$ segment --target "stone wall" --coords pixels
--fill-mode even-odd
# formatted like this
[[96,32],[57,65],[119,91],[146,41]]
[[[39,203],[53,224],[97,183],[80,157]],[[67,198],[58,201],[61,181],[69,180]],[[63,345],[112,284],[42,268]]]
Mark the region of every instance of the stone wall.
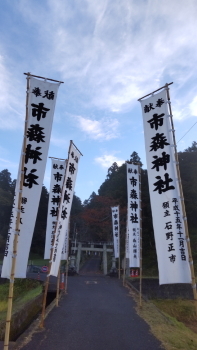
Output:
[[[31,323],[41,310],[42,308],[42,303],[43,295],[41,294],[34,299],[25,304],[19,311],[15,312],[12,316],[10,331],[10,339],[11,341],[15,341],[19,336]],[[5,321],[1,321],[0,324],[0,340],[2,341],[4,340],[5,328]]]
[[[193,292],[191,284],[171,284],[159,285],[159,280],[157,279],[145,278],[146,279],[142,279],[142,294],[146,297],[144,298],[153,299],[175,299],[179,298],[186,299],[193,299]],[[133,279],[135,278],[131,279],[126,280],[133,285],[132,286],[138,290],[139,292],[139,278]]]

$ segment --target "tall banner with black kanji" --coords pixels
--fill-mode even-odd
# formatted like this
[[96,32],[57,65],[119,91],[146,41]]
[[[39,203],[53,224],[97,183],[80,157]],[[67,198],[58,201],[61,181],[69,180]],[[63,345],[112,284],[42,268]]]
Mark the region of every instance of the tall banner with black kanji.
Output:
[[126,230],[126,234],[125,249],[125,256],[128,260],[129,258],[129,250],[130,252],[129,247],[129,240],[130,242],[129,237],[129,229],[128,224],[127,222]]
[[68,259],[69,247],[69,230],[67,229],[65,233],[65,238],[64,242],[61,256],[61,260],[66,260]]
[[127,233],[128,239],[128,244],[127,253],[129,256],[129,267],[140,267],[140,208],[139,175],[139,166],[137,165],[126,163],[127,179],[127,183],[128,205],[128,229]]
[[114,206],[116,207],[111,207],[112,213],[112,227],[113,231],[114,249],[114,254],[115,258],[119,258],[120,243],[119,230],[119,206]]
[[26,148],[25,154],[21,153],[20,166],[22,163],[22,156],[26,157],[22,171],[24,174],[24,178],[22,190],[22,200],[21,207],[17,209],[19,194],[19,185],[21,177],[21,166],[19,169],[14,200],[11,217],[3,264],[1,277],[10,278],[12,262],[12,257],[15,253],[13,250],[13,242],[15,233],[17,211],[20,211],[20,223],[18,239],[18,246],[16,259],[15,278],[25,278],[29,254],[38,208],[42,187],[47,158],[55,105],[59,83],[50,83],[46,81],[30,77],[30,88],[27,92],[28,96],[28,113],[26,135],[24,135]]
[[64,160],[54,159],[54,158],[50,160],[52,161],[50,189],[49,198],[48,208],[47,223],[46,235],[45,246],[44,259],[50,259],[50,256],[53,245],[53,240],[54,238],[57,221],[58,214],[58,210],[60,205],[62,189],[65,174],[66,168],[66,161]]
[[65,240],[65,234],[68,227],[69,220],[74,191],[76,179],[78,168],[78,164],[80,157],[80,153],[71,141],[71,146],[69,152],[65,178],[63,186],[63,194],[61,200],[60,207],[59,212],[60,210],[55,236],[55,240],[53,249],[52,262],[51,266],[50,275],[57,276],[59,268],[61,257],[62,252]]
[[188,252],[185,232],[184,221],[186,219],[183,215],[177,174],[175,152],[175,145],[173,141],[172,132],[174,132],[171,122],[170,110],[168,105],[167,92],[165,89],[159,93],[150,95],[152,96],[141,101],[143,118],[146,153],[148,174],[150,198],[151,202],[154,231],[158,261],[159,275],[159,284],[182,283],[191,283],[191,274],[188,257]]

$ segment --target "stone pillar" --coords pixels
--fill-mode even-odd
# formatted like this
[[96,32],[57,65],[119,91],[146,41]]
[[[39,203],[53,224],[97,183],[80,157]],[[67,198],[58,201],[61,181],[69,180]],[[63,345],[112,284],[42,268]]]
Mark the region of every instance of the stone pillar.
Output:
[[106,275],[107,275],[107,249],[106,244],[103,244],[103,274]]
[[125,276],[128,277],[130,276],[129,259],[127,257],[126,260],[126,266],[125,263],[125,258],[123,258],[122,263],[122,269],[124,270],[125,267]]
[[115,269],[116,267],[116,258],[114,257],[112,257],[112,268],[110,269]]
[[76,263],[76,270],[78,274],[79,272],[80,265],[81,255],[81,251],[82,243],[80,242],[78,242],[77,258]]
[[70,260],[70,267],[75,267],[75,256],[71,255]]

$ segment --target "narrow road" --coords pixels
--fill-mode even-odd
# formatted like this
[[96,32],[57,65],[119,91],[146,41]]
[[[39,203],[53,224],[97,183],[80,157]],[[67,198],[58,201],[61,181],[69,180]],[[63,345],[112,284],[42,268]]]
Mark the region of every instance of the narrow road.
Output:
[[99,256],[94,256],[89,259],[88,259],[80,270],[80,275],[91,275],[93,276],[98,275],[102,275],[102,272],[100,270],[101,257]]
[[[124,350],[161,350],[161,344],[150,332],[148,325],[136,314],[135,307],[135,303],[132,298],[128,293],[128,289],[122,286],[122,281],[117,279],[95,274],[95,276],[89,274],[98,271],[96,267],[96,260],[98,265],[98,258],[93,258],[83,269],[83,275],[76,276],[68,278],[68,294],[63,296],[61,300],[58,308],[54,308],[45,320],[45,329],[34,333],[30,342],[21,349],[26,350]],[[87,268],[87,275],[84,274]]]

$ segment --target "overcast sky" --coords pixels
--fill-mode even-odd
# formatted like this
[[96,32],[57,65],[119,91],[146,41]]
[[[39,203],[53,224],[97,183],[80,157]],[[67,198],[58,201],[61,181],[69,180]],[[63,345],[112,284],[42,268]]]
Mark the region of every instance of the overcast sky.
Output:
[[[197,0],[191,0],[67,0],[5,0],[1,2],[0,20],[0,171],[6,168],[11,172],[12,178],[16,178],[22,143],[25,113],[26,78],[24,72],[64,81],[60,86],[57,100],[49,152],[49,156],[67,158],[69,140],[73,140],[84,156],[80,159],[79,170],[76,185],[76,193],[83,201],[91,195],[92,191],[96,192],[106,177],[108,168],[116,161],[120,166],[136,150],[146,168],[146,162],[141,107],[137,99],[167,83],[174,82],[170,87],[173,114],[177,141],[179,141],[186,132],[197,120],[197,20]],[[183,150],[197,140],[197,125],[178,143],[178,151]],[[44,184],[49,189],[50,175],[50,158],[47,163]]]

